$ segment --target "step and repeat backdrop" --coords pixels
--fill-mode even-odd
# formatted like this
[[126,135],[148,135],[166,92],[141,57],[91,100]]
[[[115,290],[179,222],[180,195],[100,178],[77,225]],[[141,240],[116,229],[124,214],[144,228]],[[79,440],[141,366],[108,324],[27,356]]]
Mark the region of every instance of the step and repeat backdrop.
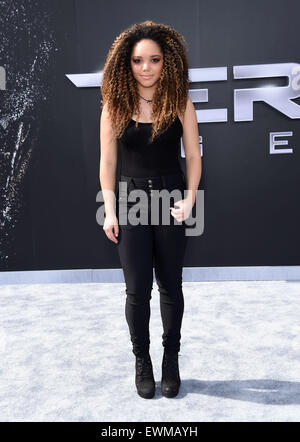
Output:
[[[276,266],[300,264],[299,230],[300,146],[300,78],[299,25],[300,3],[296,0],[277,1],[273,0],[226,0],[152,1],[124,0],[103,1],[99,0],[21,0],[14,2],[3,0],[0,4],[0,186],[0,271],[96,268],[121,268],[115,244],[109,240],[96,220],[96,214],[101,204],[95,200],[99,190],[101,74],[109,48],[117,35],[133,23],[148,19],[173,26],[185,36],[188,46],[191,86],[190,93],[197,113],[203,172],[199,187],[203,197],[196,213],[202,227],[198,234],[189,237],[183,266]],[[184,150],[181,146],[181,165],[185,173]]]

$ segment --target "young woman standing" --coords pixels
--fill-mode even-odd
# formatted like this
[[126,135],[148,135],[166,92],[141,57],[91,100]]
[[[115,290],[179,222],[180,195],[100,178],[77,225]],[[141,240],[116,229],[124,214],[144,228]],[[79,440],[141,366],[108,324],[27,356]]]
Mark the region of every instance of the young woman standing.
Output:
[[[164,348],[161,384],[162,394],[167,397],[177,396],[181,382],[178,363],[184,302],[182,287],[182,265],[187,239],[184,220],[188,218],[194,204],[202,170],[198,128],[195,109],[188,95],[189,88],[188,67],[185,38],[170,26],[146,21],[132,25],[116,38],[109,51],[104,68],[101,88],[103,105],[100,126],[101,155],[100,164],[100,182],[104,200],[106,217],[103,228],[108,238],[116,243],[124,275],[126,290],[125,316],[129,327],[133,352],[136,357],[136,374],[135,381],[138,394],[145,398],[152,398],[155,393],[155,383],[149,350],[150,342],[149,334],[150,304],[154,269],[160,295],[160,306],[163,328],[162,343]],[[126,200],[132,190],[145,191],[147,196],[147,204],[141,205],[140,213],[148,216],[146,224],[121,224],[117,216],[121,204],[127,213],[132,204]],[[150,222],[153,207],[151,203],[155,191],[167,190],[171,192],[175,189],[180,191],[180,198],[174,198],[174,207],[163,199],[161,204],[169,207],[170,224],[165,224],[159,213],[159,224]],[[118,140],[121,148],[121,182],[128,185],[126,193],[117,191],[117,205],[115,199]],[[180,166],[180,137],[184,144],[186,167],[186,180]]]

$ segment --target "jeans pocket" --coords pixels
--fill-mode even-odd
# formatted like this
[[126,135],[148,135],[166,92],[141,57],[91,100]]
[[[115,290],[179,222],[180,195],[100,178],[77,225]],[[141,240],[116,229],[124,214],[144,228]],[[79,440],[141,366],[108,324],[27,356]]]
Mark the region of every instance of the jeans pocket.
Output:
[[128,201],[129,195],[131,191],[135,189],[134,185],[131,180],[131,182],[127,183],[127,188],[124,189],[126,190],[120,191],[118,202],[118,211],[117,215],[119,223],[120,228],[124,230],[130,230],[137,226],[131,224],[130,221],[129,216],[129,212],[131,208],[136,203]]
[[184,194],[185,186],[183,180],[179,180],[176,182],[172,183],[172,185],[169,185],[167,190],[171,193],[173,192],[174,196],[177,201],[183,199],[184,199]]
[[120,180],[119,184],[118,201],[124,201],[128,199],[129,194],[132,189],[132,184],[133,186],[132,180],[128,181]]

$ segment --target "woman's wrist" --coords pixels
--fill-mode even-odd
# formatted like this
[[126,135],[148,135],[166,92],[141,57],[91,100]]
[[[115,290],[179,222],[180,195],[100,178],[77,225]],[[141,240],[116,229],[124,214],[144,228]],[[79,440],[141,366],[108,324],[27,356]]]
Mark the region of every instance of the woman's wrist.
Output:
[[191,203],[191,207],[193,207],[196,199],[196,191],[191,189],[187,189],[186,191],[186,195],[185,199],[190,205]]

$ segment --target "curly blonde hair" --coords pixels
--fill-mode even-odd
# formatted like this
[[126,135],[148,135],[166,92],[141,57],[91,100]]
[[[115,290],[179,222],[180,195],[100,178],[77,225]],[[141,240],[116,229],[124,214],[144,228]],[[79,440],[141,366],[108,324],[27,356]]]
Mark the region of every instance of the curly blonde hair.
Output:
[[138,116],[136,123],[137,128],[140,114],[139,103],[139,95],[137,85],[131,69],[130,60],[134,45],[142,39],[151,39],[158,44],[163,54],[163,65],[161,75],[157,83],[156,89],[152,99],[152,111],[153,119],[151,141],[167,129],[174,121],[178,113],[184,113],[186,106],[190,82],[188,74],[189,67],[186,52],[186,42],[183,36],[170,26],[148,20],[137,23],[126,29],[115,39],[108,53],[103,72],[102,83],[100,89],[102,96],[101,106],[106,104],[116,138],[120,138],[135,112]]

